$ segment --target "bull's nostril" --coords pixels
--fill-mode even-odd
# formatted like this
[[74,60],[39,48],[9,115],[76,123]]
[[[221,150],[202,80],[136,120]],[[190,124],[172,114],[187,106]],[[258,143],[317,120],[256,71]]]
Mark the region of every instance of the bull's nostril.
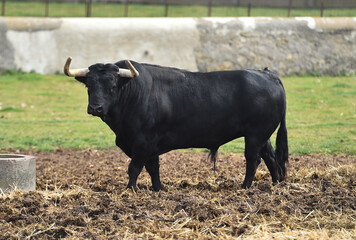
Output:
[[99,113],[101,113],[103,110],[104,109],[100,106],[96,108],[96,111]]

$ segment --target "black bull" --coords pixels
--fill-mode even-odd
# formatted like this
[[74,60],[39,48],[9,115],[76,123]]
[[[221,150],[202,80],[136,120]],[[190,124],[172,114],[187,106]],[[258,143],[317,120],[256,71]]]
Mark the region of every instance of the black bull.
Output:
[[[287,131],[285,122],[286,108],[286,98],[283,85],[277,75],[267,69],[260,71],[253,70],[221,71],[204,73],[187,71],[178,69],[140,63],[120,61],[114,64],[96,64],[89,67],[84,74],[74,75],[77,80],[85,84],[88,89],[89,102],[88,107],[88,113],[100,117],[113,131],[116,135],[116,145],[122,149],[131,159],[128,169],[129,180],[128,187],[135,187],[137,179],[144,165],[151,177],[153,189],[157,191],[162,189],[159,173],[159,155],[175,149],[190,148],[205,148],[210,149],[215,170],[215,160],[217,151],[220,146],[234,139],[241,137],[245,137],[246,175],[242,186],[246,188],[250,187],[262,156],[270,172],[273,183],[284,180],[287,176],[286,163],[288,159],[288,152]],[[131,63],[139,74],[128,76],[121,74]],[[276,129],[280,125],[277,135],[275,152],[269,138]]]

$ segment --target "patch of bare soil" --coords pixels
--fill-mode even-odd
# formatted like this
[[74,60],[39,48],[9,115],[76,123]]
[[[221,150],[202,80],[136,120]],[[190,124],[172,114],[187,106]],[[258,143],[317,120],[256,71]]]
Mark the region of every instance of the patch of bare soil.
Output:
[[340,155],[322,155],[290,156],[289,181],[272,185],[269,173],[263,162],[260,166],[251,189],[245,190],[241,188],[245,170],[244,157],[237,154],[220,154],[215,175],[206,154],[189,151],[178,151],[166,154],[161,157],[161,177],[165,190],[157,193],[152,191],[149,175],[144,170],[139,177],[137,190],[129,190],[125,189],[128,179],[126,171],[130,159],[119,150],[84,150],[80,151],[68,150],[60,150],[56,152],[20,153],[37,156],[37,190],[29,192],[17,191],[0,195],[0,239],[157,239],[165,238],[184,239],[264,239],[355,239],[356,199],[356,156]]

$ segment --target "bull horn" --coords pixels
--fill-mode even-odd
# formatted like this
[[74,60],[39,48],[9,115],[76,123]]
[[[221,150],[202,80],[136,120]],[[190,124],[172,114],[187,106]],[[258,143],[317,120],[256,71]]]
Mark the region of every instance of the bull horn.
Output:
[[125,61],[127,68],[128,66],[129,70],[128,69],[124,69],[120,68],[119,71],[119,75],[122,77],[132,78],[140,76],[139,75],[139,73],[132,64],[129,60],[127,60]]
[[64,72],[67,76],[72,77],[85,77],[89,71],[89,69],[88,68],[76,69],[70,69],[70,66],[72,59],[71,57],[68,57],[66,62],[64,66]]

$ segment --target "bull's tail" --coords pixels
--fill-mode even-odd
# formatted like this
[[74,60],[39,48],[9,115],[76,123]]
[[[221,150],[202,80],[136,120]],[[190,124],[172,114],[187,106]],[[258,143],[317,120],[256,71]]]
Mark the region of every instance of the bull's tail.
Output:
[[288,144],[287,131],[285,117],[286,110],[281,121],[279,129],[277,133],[276,142],[276,149],[275,153],[276,158],[276,162],[278,166],[278,170],[280,177],[280,181],[286,180],[287,176],[287,172],[286,163],[288,163]]

